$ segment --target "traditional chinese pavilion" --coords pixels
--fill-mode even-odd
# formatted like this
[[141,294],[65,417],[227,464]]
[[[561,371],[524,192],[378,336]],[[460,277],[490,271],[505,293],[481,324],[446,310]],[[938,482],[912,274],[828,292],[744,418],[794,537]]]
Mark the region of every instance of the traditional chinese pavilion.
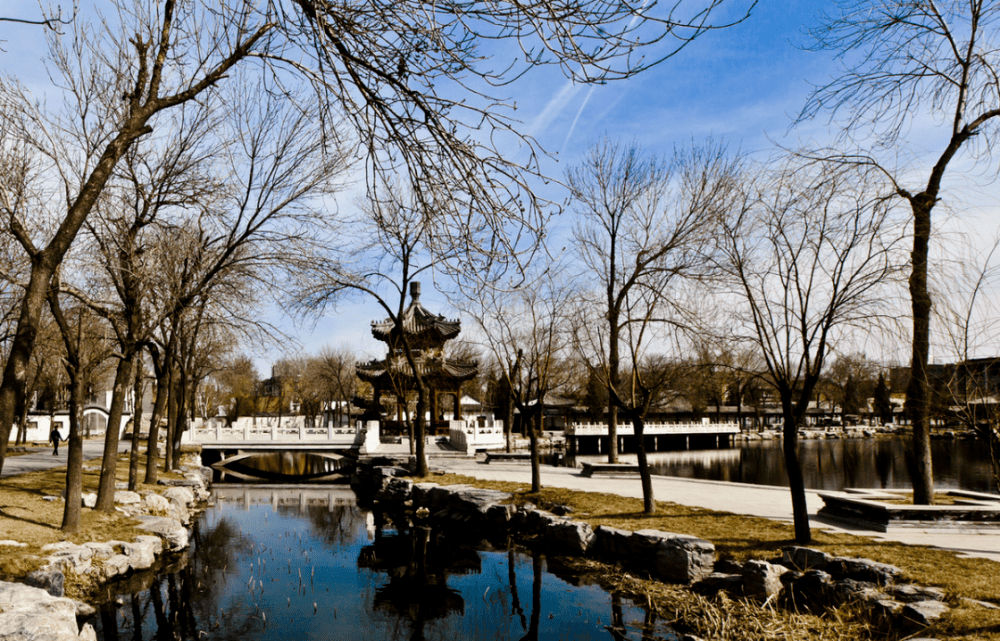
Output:
[[449,320],[426,309],[419,301],[420,282],[410,282],[410,303],[402,315],[401,329],[390,319],[372,323],[372,335],[388,345],[387,358],[356,365],[358,378],[373,385],[374,397],[370,407],[373,414],[380,411],[382,396],[387,395],[396,398],[396,418],[401,428],[407,394],[416,389],[413,373],[405,354],[403,339],[404,335],[430,394],[431,427],[444,418],[438,407],[441,397],[453,396],[453,414],[455,419],[460,419],[460,386],[477,375],[478,363],[450,359],[443,356],[446,342],[460,335],[461,327],[460,320]]

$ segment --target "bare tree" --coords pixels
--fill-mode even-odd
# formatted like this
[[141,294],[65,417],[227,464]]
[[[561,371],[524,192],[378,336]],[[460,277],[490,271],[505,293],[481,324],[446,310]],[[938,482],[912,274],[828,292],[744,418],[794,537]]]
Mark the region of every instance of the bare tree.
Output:
[[111,349],[110,342],[103,339],[105,329],[85,306],[77,304],[73,310],[73,317],[67,318],[61,307],[57,288],[53,286],[48,295],[50,310],[59,328],[66,350],[64,364],[69,380],[69,395],[68,404],[70,425],[68,443],[65,504],[61,529],[66,532],[75,532],[80,524],[82,485],[82,429],[80,424],[87,384],[92,374],[109,356]]
[[757,348],[765,363],[769,381],[780,398],[783,420],[783,450],[791,493],[796,541],[807,544],[811,538],[804,483],[797,451],[798,431],[830,351],[851,329],[870,332],[887,299],[885,286],[900,266],[899,233],[891,224],[889,203],[875,191],[869,174],[828,165],[803,168],[786,166],[745,177],[742,195],[733,203],[719,235],[722,303],[731,310],[729,334]]
[[[571,343],[568,314],[573,293],[570,283],[558,277],[558,265],[541,266],[535,264],[541,275],[526,282],[521,288],[506,290],[493,287],[482,289],[479,297],[466,303],[463,308],[479,324],[482,343],[497,362],[503,389],[510,395],[505,400],[512,404],[520,416],[523,430],[529,436],[532,492],[540,492],[541,484],[538,441],[543,425],[546,396],[568,384],[575,374],[567,365]],[[508,445],[510,440],[510,426],[506,426]],[[507,412],[508,417],[513,420],[513,412]]]
[[[844,67],[842,74],[813,92],[799,117],[800,122],[828,110],[841,128],[847,152],[829,154],[842,161],[875,165],[891,179],[896,195],[908,203],[913,215],[913,240],[909,286],[913,322],[911,375],[906,404],[912,423],[918,473],[913,477],[915,503],[932,504],[934,494],[930,450],[927,367],[929,354],[932,297],[928,288],[928,252],[932,231],[932,211],[941,199],[945,172],[962,151],[974,161],[991,162],[1000,120],[1000,87],[994,52],[1000,6],[978,0],[962,0],[942,4],[931,0],[891,0],[883,3],[870,0],[839,0],[837,12],[824,16],[821,26],[812,30],[815,50],[833,50]],[[925,135],[911,141],[906,140],[918,118],[921,123],[933,122],[945,132],[943,144],[931,153]],[[930,168],[896,167],[888,163],[908,155],[907,148],[932,159]]]
[[[598,285],[584,294],[584,307],[601,318],[591,326],[596,329],[587,346],[601,356],[602,379],[608,387],[610,403],[608,414],[609,446],[608,459],[612,464],[618,461],[617,426],[618,408],[614,402],[615,390],[621,382],[620,371],[622,334],[630,322],[646,322],[644,312],[631,319],[625,314],[630,295],[636,303],[644,291],[668,281],[675,276],[694,275],[705,262],[698,250],[708,237],[717,219],[719,199],[732,167],[721,147],[713,146],[677,153],[670,162],[644,156],[635,144],[625,146],[605,139],[592,149],[580,165],[567,173],[567,180],[580,220],[574,234],[574,241],[586,271],[586,279]],[[649,321],[661,320],[658,309],[650,311]],[[656,303],[669,306],[669,301],[660,298]]]
[[[404,315],[407,310],[407,291],[415,292],[411,284],[417,284],[416,293],[419,297],[419,276],[432,272],[438,259],[446,254],[431,255],[427,250],[433,230],[426,212],[408,190],[391,183],[383,186],[377,199],[361,204],[362,214],[356,222],[356,244],[334,249],[326,254],[327,260],[317,257],[303,265],[304,270],[295,276],[299,283],[297,304],[308,313],[333,304],[340,298],[354,294],[372,298],[387,314],[392,327],[388,348],[391,354],[402,354],[407,366],[404,370],[390,373],[399,382],[394,392],[400,399],[415,391],[417,399],[413,436],[416,476],[427,476],[428,470],[425,449],[424,419],[428,408],[429,392],[424,369],[418,364],[419,352],[404,327]],[[411,305],[416,304],[416,297],[411,295]]]
[[357,359],[349,347],[345,345],[338,348],[324,347],[316,358],[315,375],[324,389],[324,396],[332,418],[336,418],[337,425],[342,423],[344,412],[349,413],[349,404],[357,391],[357,379],[355,375],[354,365]]
[[1000,389],[996,382],[1000,364],[991,352],[985,357],[987,350],[993,350],[1000,330],[997,301],[987,294],[997,285],[1000,270],[997,261],[1000,256],[1000,239],[996,239],[991,247],[980,255],[965,251],[944,274],[938,286],[947,289],[949,296],[938,296],[945,303],[937,307],[935,317],[947,340],[945,347],[958,358],[954,365],[936,367],[940,409],[947,419],[974,431],[985,446],[990,458],[995,488],[1000,489]]
[[[136,141],[152,132],[155,116],[211,90],[235,65],[260,47],[275,27],[250,7],[232,12],[217,12],[207,7],[178,7],[175,0],[166,0],[147,13],[142,6],[119,5],[117,19],[92,26],[77,20],[69,38],[50,31],[51,61],[64,86],[68,105],[62,119],[45,113],[23,88],[8,81],[2,85],[3,100],[19,104],[23,114],[5,131],[9,152],[22,170],[0,177],[0,209],[6,226],[31,260],[31,268],[0,390],[0,468],[4,459],[13,416],[25,392],[24,375],[52,278],[85,221],[99,201],[120,159]],[[46,210],[53,211],[51,227],[40,234],[30,222]],[[63,184],[51,194],[45,186],[52,176],[58,176]],[[203,47],[205,37],[214,40],[214,46]],[[234,20],[219,24],[223,15]]]
[[[505,85],[536,65],[555,64],[574,79],[592,83],[629,76],[671,56],[693,39],[716,27],[711,16],[726,0],[676,4],[663,16],[652,6],[577,0],[570,7],[545,0],[500,9],[458,1],[429,7],[419,2],[348,6],[310,0],[219,4],[200,0],[118,1],[116,18],[91,27],[78,20],[65,48],[58,41],[53,55],[71,101],[85,105],[66,118],[65,129],[84,128],[91,144],[51,171],[74,177],[60,204],[65,208],[51,234],[39,239],[28,233],[24,221],[39,204],[6,197],[20,189],[16,178],[0,188],[4,218],[32,260],[32,269],[0,391],[0,466],[15,408],[24,391],[23,373],[51,279],[124,153],[151,130],[156,115],[210,92],[249,57],[265,62],[264,69],[282,68],[268,76],[267,94],[281,96],[292,73],[311,82],[325,122],[348,118],[368,159],[369,177],[407,173],[423,210],[436,224],[435,242],[442,247],[465,245],[470,254],[508,244],[509,232],[535,226],[541,209],[527,184],[528,176],[538,173],[533,142],[517,133],[506,100],[483,94],[483,87]],[[478,45],[483,40],[511,42],[522,54],[494,69]],[[523,166],[509,160],[498,150],[505,131],[527,143],[532,152]],[[22,137],[33,148],[51,148],[53,129],[29,126]],[[438,211],[428,205],[442,189],[457,196]],[[18,87],[12,94],[26,108],[33,104]],[[650,56],[635,56],[637,50],[648,49]],[[488,251],[491,261],[505,252]],[[457,95],[446,95],[440,86],[455,90]],[[323,141],[337,136],[328,130]]]

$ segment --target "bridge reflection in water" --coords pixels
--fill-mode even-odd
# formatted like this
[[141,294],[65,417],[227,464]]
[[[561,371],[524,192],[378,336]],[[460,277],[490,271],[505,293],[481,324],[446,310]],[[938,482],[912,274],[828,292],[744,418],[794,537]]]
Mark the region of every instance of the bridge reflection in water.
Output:
[[241,452],[212,463],[216,482],[291,483],[346,483],[354,466],[355,458],[348,455],[332,452],[273,451],[269,452],[250,451]]

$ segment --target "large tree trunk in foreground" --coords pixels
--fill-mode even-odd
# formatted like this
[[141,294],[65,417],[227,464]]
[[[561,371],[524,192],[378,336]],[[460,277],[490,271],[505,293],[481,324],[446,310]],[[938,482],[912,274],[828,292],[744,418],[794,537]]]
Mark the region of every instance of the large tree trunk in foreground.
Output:
[[79,528],[81,516],[82,488],[82,444],[83,440],[80,423],[80,412],[83,406],[81,385],[77,374],[71,382],[69,410],[70,431],[69,429],[65,504],[61,530],[65,532],[76,532]]
[[147,441],[146,466],[144,484],[156,484],[158,477],[158,447],[159,427],[167,401],[167,382],[165,376],[161,375],[157,380],[157,389],[149,429],[149,433]]
[[784,407],[783,416],[784,421],[783,432],[783,451],[791,496],[793,511],[793,519],[796,542],[801,545],[811,543],[811,533],[805,491],[804,480],[797,452],[797,418],[791,408],[790,402],[783,402]]
[[142,351],[137,354],[135,361],[135,370],[133,390],[133,429],[130,454],[128,487],[129,491],[135,491],[138,481],[138,468],[143,396],[143,378]]
[[931,211],[933,200],[923,194],[912,199],[911,204],[914,217],[914,243],[911,255],[911,273],[909,281],[913,321],[911,376],[907,391],[906,406],[911,418],[915,461],[915,473],[912,480],[914,504],[931,505],[934,499],[933,474],[930,447],[930,421],[928,409],[928,389],[927,366],[929,355],[929,337],[931,301],[927,286],[928,247],[931,230]]
[[644,514],[654,514],[656,510],[656,506],[646,450],[644,440],[644,419],[640,417],[634,417],[632,421],[635,435],[637,439],[637,459],[643,495],[643,510]]
[[120,437],[122,417],[126,390],[131,379],[132,365],[134,354],[119,361],[114,382],[112,401],[107,425],[96,509],[105,512],[113,512],[118,448]]
[[12,427],[19,408],[24,408],[28,366],[34,348],[39,326],[42,308],[46,302],[50,280],[55,268],[48,266],[49,260],[39,263],[33,264],[30,279],[22,302],[14,337],[10,349],[0,385],[0,473],[2,471]]

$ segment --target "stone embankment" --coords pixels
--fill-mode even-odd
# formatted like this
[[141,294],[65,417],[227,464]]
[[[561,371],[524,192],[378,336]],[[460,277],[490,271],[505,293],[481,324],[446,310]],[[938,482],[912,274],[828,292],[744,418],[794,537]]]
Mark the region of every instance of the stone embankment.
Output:
[[[15,641],[57,641],[96,640],[95,630],[88,624],[78,626],[78,617],[87,617],[95,612],[93,607],[63,596],[67,574],[94,584],[102,584],[112,579],[151,568],[162,553],[179,551],[188,547],[188,526],[194,513],[202,509],[210,494],[211,468],[201,467],[199,458],[194,465],[181,466],[184,479],[164,479],[159,482],[167,488],[161,493],[149,490],[141,494],[120,489],[115,492],[115,509],[136,519],[149,534],[137,536],[133,541],[89,542],[79,545],[64,541],[43,546],[45,564],[18,583],[0,581],[0,639]],[[84,506],[93,507],[97,496],[89,493],[83,497]],[[0,545],[24,546],[16,540],[0,541]]]
[[563,556],[585,556],[622,567],[657,580],[689,586],[692,591],[709,597],[723,591],[734,597],[744,597],[763,604],[779,604],[789,608],[819,613],[848,603],[859,607],[871,620],[888,629],[917,630],[930,625],[948,611],[943,590],[901,582],[903,572],[897,567],[861,558],[835,557],[818,550],[802,547],[785,547],[780,557],[741,563],[718,558],[713,543],[689,535],[647,529],[634,532],[601,525],[593,529],[587,522],[571,518],[569,508],[555,505],[550,512],[529,503],[515,507],[512,494],[462,485],[443,486],[433,483],[414,483],[403,468],[386,466],[360,470],[355,484],[360,496],[367,496],[389,515],[403,511],[413,523],[425,523],[443,527],[458,526],[465,533],[487,536],[505,533]]

